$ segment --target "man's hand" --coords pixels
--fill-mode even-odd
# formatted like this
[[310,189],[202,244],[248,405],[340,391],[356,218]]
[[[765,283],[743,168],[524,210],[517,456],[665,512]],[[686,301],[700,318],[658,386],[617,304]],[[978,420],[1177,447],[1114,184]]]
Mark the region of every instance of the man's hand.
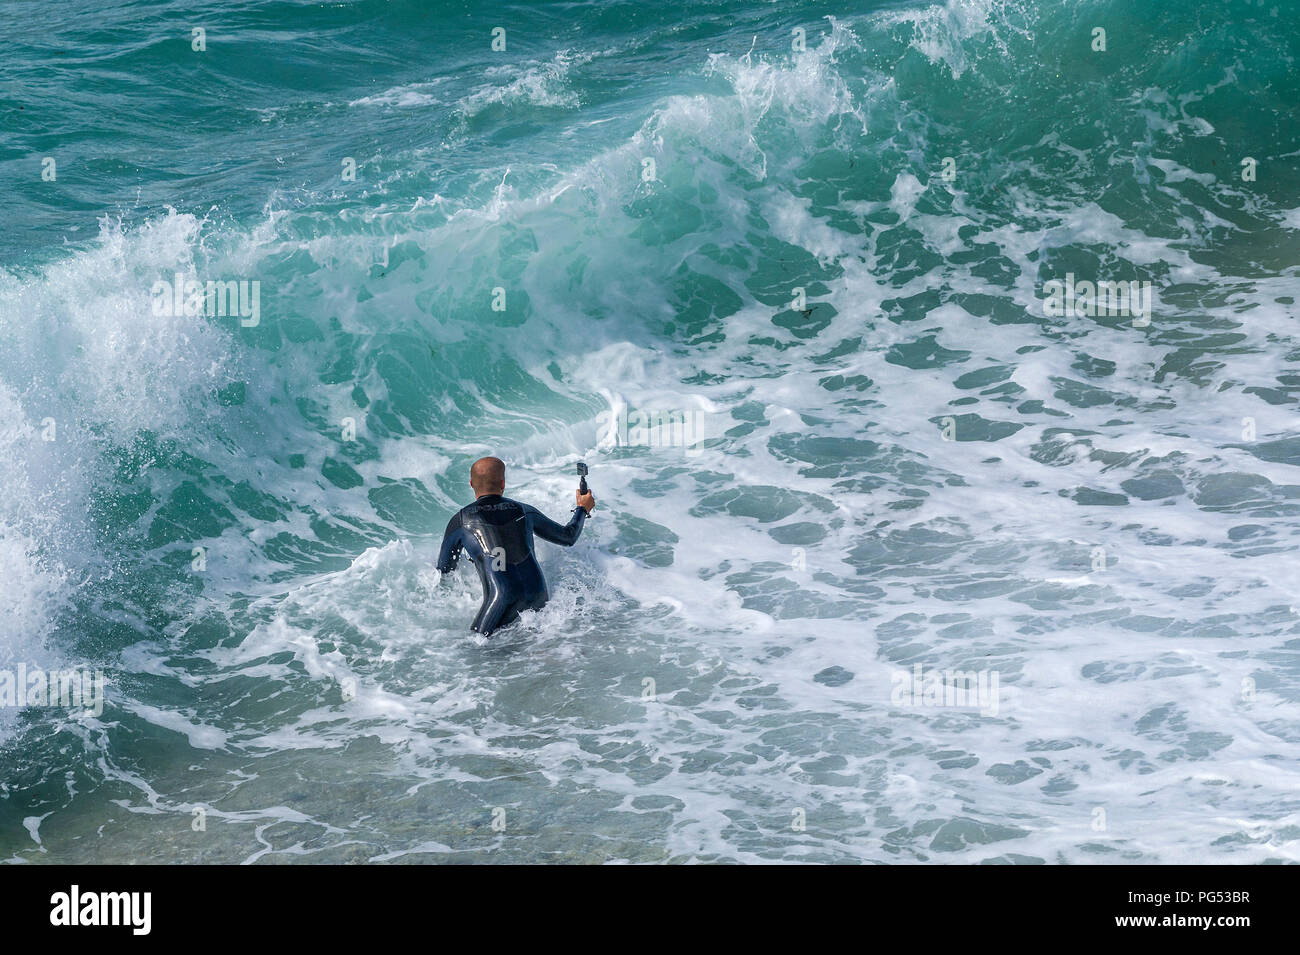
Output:
[[594,497],[590,492],[584,493],[578,490],[575,494],[577,505],[585,509],[589,516],[595,505]]

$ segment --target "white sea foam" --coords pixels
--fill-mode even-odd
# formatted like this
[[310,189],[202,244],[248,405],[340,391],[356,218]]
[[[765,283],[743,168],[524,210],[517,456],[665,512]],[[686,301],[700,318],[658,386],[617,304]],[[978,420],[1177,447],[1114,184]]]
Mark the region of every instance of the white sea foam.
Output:
[[380,93],[353,100],[348,105],[352,107],[365,106],[382,106],[400,108],[411,108],[435,105],[442,102],[433,91],[443,82],[442,78],[426,82],[414,83],[390,88]]
[[591,61],[597,54],[561,51],[547,62],[534,61],[523,67],[514,64],[488,67],[483,72],[489,81],[458,101],[456,108],[464,118],[471,118],[494,106],[524,106],[540,108],[575,109],[580,105],[579,98],[569,82],[569,75],[574,66],[581,66]]

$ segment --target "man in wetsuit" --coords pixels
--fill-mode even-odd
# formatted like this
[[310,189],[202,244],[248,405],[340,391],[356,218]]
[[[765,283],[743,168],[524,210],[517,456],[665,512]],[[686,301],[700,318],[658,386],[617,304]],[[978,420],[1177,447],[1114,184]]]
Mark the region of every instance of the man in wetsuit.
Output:
[[505,487],[505,464],[496,457],[483,457],[471,467],[470,484],[477,499],[454,515],[447,526],[436,568],[444,575],[454,570],[463,548],[473,563],[483,585],[483,601],[471,628],[485,636],[515,620],[523,609],[540,609],[550,599],[544,578],[533,552],[533,534],[553,543],[568,547],[575,543],[595,502],[592,494],[577,491],[575,511],[567,525],[560,526],[533,507],[502,497]]

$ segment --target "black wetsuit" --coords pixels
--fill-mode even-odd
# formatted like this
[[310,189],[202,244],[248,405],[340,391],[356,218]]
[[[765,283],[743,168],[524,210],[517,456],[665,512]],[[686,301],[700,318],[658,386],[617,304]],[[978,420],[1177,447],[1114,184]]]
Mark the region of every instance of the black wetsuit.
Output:
[[481,496],[452,517],[445,532],[437,567],[444,575],[454,569],[463,548],[475,566],[483,586],[483,601],[471,628],[486,636],[517,618],[522,610],[541,608],[549,598],[543,574],[533,552],[533,534],[551,543],[570,547],[578,539],[587,516],[585,509],[577,507],[567,525],[560,525],[530,506],[494,494]]

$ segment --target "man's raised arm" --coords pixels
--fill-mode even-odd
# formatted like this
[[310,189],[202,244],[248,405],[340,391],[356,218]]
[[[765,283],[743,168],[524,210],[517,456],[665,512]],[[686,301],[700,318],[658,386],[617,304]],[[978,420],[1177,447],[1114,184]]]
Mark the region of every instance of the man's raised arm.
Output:
[[587,516],[594,507],[594,498],[590,493],[584,494],[578,493],[577,498],[577,505],[569,522],[565,525],[561,525],[547,517],[535,508],[526,506],[534,534],[546,541],[563,546],[572,546],[580,535]]

